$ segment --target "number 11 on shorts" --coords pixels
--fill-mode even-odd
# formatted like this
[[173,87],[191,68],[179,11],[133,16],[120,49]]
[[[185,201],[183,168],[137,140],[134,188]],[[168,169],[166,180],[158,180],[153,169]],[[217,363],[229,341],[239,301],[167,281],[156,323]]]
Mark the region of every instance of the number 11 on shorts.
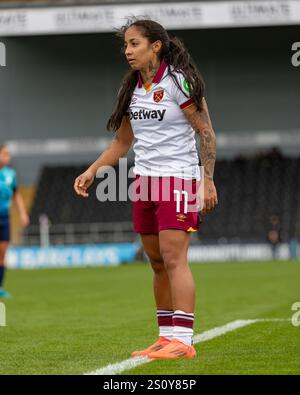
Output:
[[180,195],[182,194],[183,195],[184,207],[184,213],[187,213],[188,211],[188,192],[186,191],[182,191],[174,189],[174,191],[176,202],[176,212],[180,212],[180,203],[181,199]]

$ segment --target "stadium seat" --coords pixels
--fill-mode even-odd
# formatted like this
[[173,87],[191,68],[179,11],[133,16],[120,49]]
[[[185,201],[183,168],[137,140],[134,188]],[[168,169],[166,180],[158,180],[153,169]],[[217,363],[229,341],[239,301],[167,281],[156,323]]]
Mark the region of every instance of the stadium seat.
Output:
[[[300,180],[298,172],[300,165],[300,158],[285,158],[272,155],[260,155],[253,158],[246,158],[240,157],[233,160],[217,160],[215,171],[215,183],[217,188],[219,203],[214,212],[204,216],[202,226],[198,233],[197,242],[213,243],[220,241],[229,243],[234,242],[266,242],[271,228],[271,216],[279,217],[280,237],[283,242],[299,236],[300,220]],[[87,166],[58,166],[54,167],[46,167],[42,170],[33,207],[31,213],[31,227],[39,225],[39,214],[46,214],[52,224],[60,225],[73,224],[75,235],[78,224],[89,224],[106,223],[120,225],[132,222],[132,201],[99,202],[96,197],[97,180],[91,188],[89,199],[83,199],[77,196],[73,190],[74,178],[85,170]],[[128,185],[133,181],[129,178]]]

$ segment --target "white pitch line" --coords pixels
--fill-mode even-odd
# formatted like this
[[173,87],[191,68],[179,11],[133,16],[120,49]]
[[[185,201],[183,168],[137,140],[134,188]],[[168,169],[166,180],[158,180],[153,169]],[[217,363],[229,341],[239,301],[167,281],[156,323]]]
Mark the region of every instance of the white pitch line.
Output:
[[287,322],[287,321],[291,322],[292,320],[288,318],[263,318],[261,319],[257,319],[254,321],[259,322]]
[[114,364],[110,364],[104,367],[91,372],[85,373],[85,375],[115,375],[119,374],[123,371],[128,370],[143,364],[151,362],[151,359],[146,357],[141,356],[139,357],[133,357]]
[[195,344],[200,342],[204,342],[232,331],[237,329],[254,323],[261,322],[272,322],[287,321],[291,321],[290,319],[274,318],[265,319],[257,319],[243,320],[239,320],[233,321],[223,326],[214,328],[205,332],[201,334],[195,335],[193,337],[193,343]]
[[256,320],[237,320],[228,323],[222,326],[214,328],[197,335],[193,336],[193,343],[196,344],[200,342],[204,342],[225,334],[229,332],[233,331],[239,328],[252,324],[256,322]]
[[[214,328],[197,335],[193,335],[193,343],[195,344],[207,341],[235,330],[257,322],[269,322],[288,321],[292,321],[289,319],[271,318],[269,319],[260,319],[238,320],[230,322],[222,326]],[[126,370],[129,370],[140,365],[153,361],[154,360],[146,357],[141,356],[139,357],[133,357],[114,364],[110,364],[104,367],[91,372],[85,373],[85,375],[116,375]]]

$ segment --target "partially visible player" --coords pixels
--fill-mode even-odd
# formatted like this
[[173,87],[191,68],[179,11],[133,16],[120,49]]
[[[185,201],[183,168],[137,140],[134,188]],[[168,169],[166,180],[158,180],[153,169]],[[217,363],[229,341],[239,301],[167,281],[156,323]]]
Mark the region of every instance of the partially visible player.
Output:
[[0,298],[5,298],[11,295],[3,288],[5,269],[5,256],[9,245],[10,237],[10,209],[12,201],[15,203],[19,213],[22,225],[26,227],[29,223],[29,218],[21,195],[17,189],[17,182],[15,170],[8,166],[11,160],[11,155],[8,147],[4,144],[0,144]]

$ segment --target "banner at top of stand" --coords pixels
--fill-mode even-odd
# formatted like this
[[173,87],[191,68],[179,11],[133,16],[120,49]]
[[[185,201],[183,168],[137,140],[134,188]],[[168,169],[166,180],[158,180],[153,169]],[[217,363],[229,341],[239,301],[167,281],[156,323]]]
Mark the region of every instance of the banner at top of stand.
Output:
[[0,9],[0,37],[13,36],[36,35],[112,32],[116,27],[120,27],[125,22],[127,17],[132,15],[150,18],[159,22],[167,29],[189,29],[235,27],[292,25],[300,24],[300,0],[281,0],[265,1],[244,1],[186,2],[149,3],[65,7]]

